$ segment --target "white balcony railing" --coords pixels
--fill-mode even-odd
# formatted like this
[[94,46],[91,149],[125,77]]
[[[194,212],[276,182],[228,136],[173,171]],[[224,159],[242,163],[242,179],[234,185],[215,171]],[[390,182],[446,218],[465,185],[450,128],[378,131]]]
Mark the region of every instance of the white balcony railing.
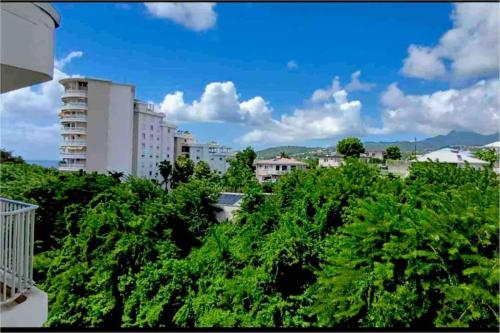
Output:
[[84,152],[61,152],[60,155],[61,158],[76,159],[86,159],[86,153]]
[[87,120],[87,116],[84,114],[76,114],[70,115],[62,113],[60,116],[61,120],[61,122],[86,122]]
[[87,145],[86,141],[84,140],[64,140],[60,142],[60,146],[62,147],[67,146],[73,147],[74,146],[78,146],[82,147]]
[[61,126],[61,133],[64,134],[85,134],[86,132],[86,127],[69,127]]
[[66,90],[63,95],[62,98],[71,97],[86,97],[87,95],[87,90],[74,90],[68,89],[70,90]]
[[81,169],[84,170],[85,168],[85,163],[60,163],[59,166],[59,170],[64,171],[77,171]]
[[38,207],[34,205],[16,201],[10,200],[0,197],[0,299],[0,303],[3,304],[14,300],[33,286],[33,252],[35,211]]
[[87,103],[75,102],[67,102],[69,103],[64,103],[61,107],[61,109],[65,109],[82,110],[87,110]]

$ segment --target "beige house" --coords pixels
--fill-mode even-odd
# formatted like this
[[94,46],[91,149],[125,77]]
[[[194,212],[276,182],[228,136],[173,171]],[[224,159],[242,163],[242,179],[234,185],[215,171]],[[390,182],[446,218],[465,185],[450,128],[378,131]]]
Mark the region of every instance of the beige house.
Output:
[[255,169],[256,176],[259,182],[271,181],[273,182],[280,178],[284,174],[291,172],[293,170],[298,169],[303,170],[307,168],[307,164],[291,158],[276,157],[276,158],[268,160],[256,160],[254,163],[256,170]]

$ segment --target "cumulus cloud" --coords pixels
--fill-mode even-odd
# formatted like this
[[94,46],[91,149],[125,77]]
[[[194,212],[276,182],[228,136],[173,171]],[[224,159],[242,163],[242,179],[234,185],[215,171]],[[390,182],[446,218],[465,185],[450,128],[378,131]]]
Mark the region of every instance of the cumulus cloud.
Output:
[[312,139],[327,139],[342,135],[357,134],[363,133],[363,124],[360,113],[362,105],[360,101],[348,101],[346,90],[338,90],[330,98],[319,104],[314,103],[311,107],[300,109],[296,109],[292,115],[282,115],[279,120],[273,119],[262,126],[247,133],[240,139],[244,143],[269,142],[282,143],[302,141]]
[[346,86],[346,90],[349,91],[358,91],[356,90],[363,91],[368,91],[372,90],[375,86],[375,84],[362,82],[360,81],[361,71],[359,70],[351,74],[351,81]]
[[262,97],[258,96],[246,101],[241,101],[233,82],[229,81],[225,82],[214,82],[210,83],[206,86],[201,98],[190,103],[185,103],[183,92],[178,91],[171,94],[167,94],[159,105],[160,111],[165,113],[168,119],[175,121],[219,122],[239,122],[252,125],[267,121],[270,117],[272,111],[268,104]]
[[287,65],[287,69],[292,70],[296,69],[298,68],[298,64],[293,60],[289,60],[291,61],[288,61]]
[[499,3],[460,3],[456,4],[452,14],[453,28],[445,33],[440,39],[438,44],[434,47],[410,45],[408,49],[408,57],[404,59],[401,71],[405,76],[430,80],[447,78],[454,79],[466,79],[498,75],[499,67]]
[[494,78],[489,80],[482,80],[471,86],[461,89],[453,89],[437,91],[431,94],[417,95],[407,95],[395,83],[391,84],[383,94],[381,100],[384,107],[382,114],[383,127],[379,129],[375,128],[366,129],[372,134],[382,134],[416,132],[428,135],[447,134],[450,130],[459,129],[468,130],[484,134],[490,134],[498,131],[498,125],[500,120],[499,89],[499,80]]
[[344,88],[340,85],[340,81],[338,76],[334,77],[330,86],[324,89],[318,89],[314,91],[311,97],[311,101],[315,103],[320,102],[327,100],[332,97],[338,91],[343,89],[348,92],[357,91],[368,91],[372,90],[376,85],[372,83],[360,82],[361,71],[357,69],[357,71],[351,74],[351,80]]
[[64,89],[58,81],[69,76],[63,71],[64,67],[75,58],[81,57],[83,53],[79,51],[75,51],[60,59],[56,59],[54,71],[52,80],[32,87],[28,87],[8,92],[1,95],[0,104],[0,112],[1,146],[14,151],[26,157],[36,159],[56,159],[58,154],[59,128],[58,114]]
[[144,3],[147,9],[154,17],[166,19],[173,21],[184,26],[185,27],[195,31],[202,31],[207,30],[215,26],[217,18],[215,10],[216,3]]

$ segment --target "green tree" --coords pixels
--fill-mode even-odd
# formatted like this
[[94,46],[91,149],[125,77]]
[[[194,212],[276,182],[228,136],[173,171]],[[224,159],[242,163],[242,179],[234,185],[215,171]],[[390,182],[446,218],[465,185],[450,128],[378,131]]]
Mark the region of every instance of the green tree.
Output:
[[160,162],[158,166],[159,172],[163,180],[162,180],[161,184],[166,186],[166,185],[170,183],[173,171],[173,167],[169,160],[164,160]]
[[354,137],[348,137],[339,141],[336,146],[336,150],[338,153],[343,155],[347,157],[359,157],[361,153],[362,155],[365,151],[364,147],[362,143],[358,138]]
[[281,152],[280,152],[279,156],[282,158],[290,158],[289,154],[283,151]]
[[224,181],[226,189],[230,191],[242,191],[248,187],[256,184],[257,182],[255,175],[255,169],[254,162],[257,156],[256,152],[250,147],[248,147],[243,150],[239,152],[237,152],[233,158],[229,160],[229,167],[224,177]]
[[478,158],[479,159],[486,161],[490,163],[490,166],[493,166],[499,160],[499,156],[498,155],[494,149],[481,149],[474,152],[474,156]]
[[387,147],[383,154],[384,161],[385,160],[399,160],[402,158],[402,154],[400,149],[399,146],[391,146]]
[[174,166],[172,177],[172,182],[175,187],[180,183],[184,183],[187,182],[194,172],[194,165],[193,161],[184,155],[180,155],[176,160]]
[[12,152],[13,151],[8,151],[4,149],[0,149],[0,163],[4,163],[8,162],[15,163],[25,163],[22,157],[20,156],[14,156]]
[[195,165],[194,170],[194,177],[197,179],[206,179],[211,177],[212,173],[212,172],[208,163],[204,161],[200,161]]

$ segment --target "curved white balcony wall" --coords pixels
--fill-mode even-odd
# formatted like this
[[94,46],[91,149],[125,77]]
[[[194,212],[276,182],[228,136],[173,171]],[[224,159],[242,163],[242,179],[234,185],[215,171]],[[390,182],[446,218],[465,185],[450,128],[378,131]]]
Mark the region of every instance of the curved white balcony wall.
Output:
[[65,114],[61,115],[61,121],[62,123],[67,122],[87,122],[87,116],[83,114],[81,115],[63,115]]
[[88,107],[86,103],[76,102],[67,102],[69,103],[64,103],[61,108],[61,110],[83,110],[83,111],[87,110]]
[[62,171],[78,171],[81,169],[85,170],[85,164],[62,164],[59,166],[59,170]]
[[84,127],[61,127],[61,134],[86,134],[86,128]]
[[54,56],[54,29],[58,27],[60,19],[59,15],[52,6],[46,3],[8,3],[0,2],[1,14],[0,26],[1,36],[0,58],[1,68],[0,93],[2,93],[51,80],[53,76]]
[[76,159],[86,159],[86,153],[78,152],[63,152],[61,153],[60,154],[61,158]]
[[86,141],[82,140],[62,140],[60,144],[61,147],[67,146],[68,147],[83,147],[87,145]]
[[68,89],[70,90],[66,90],[62,96],[63,99],[68,98],[73,98],[71,97],[78,98],[86,98],[87,96],[87,91],[85,90],[72,90]]

